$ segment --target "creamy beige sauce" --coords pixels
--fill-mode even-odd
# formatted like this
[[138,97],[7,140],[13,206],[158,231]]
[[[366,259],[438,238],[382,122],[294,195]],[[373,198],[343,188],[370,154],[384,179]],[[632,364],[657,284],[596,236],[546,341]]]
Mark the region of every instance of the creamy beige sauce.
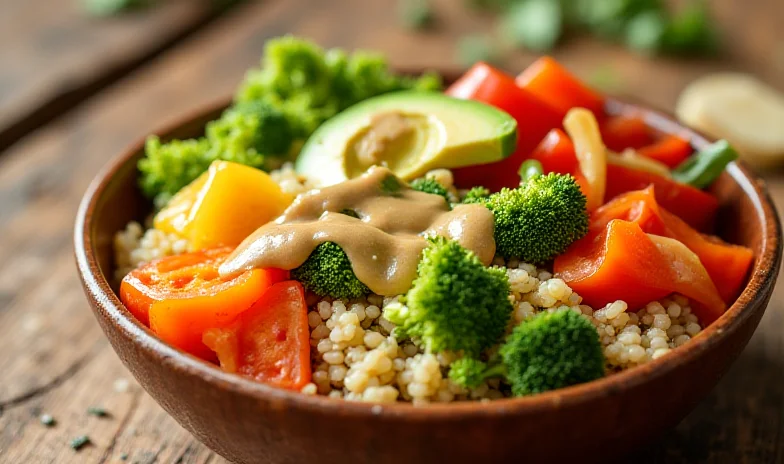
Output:
[[381,164],[384,154],[390,153],[392,144],[410,134],[415,128],[411,121],[402,112],[388,112],[375,115],[366,131],[362,132],[355,142],[353,147],[359,164],[366,169],[371,166]]
[[[388,168],[374,167],[362,176],[333,186],[300,195],[288,209],[276,220],[263,226],[243,241],[240,245],[220,268],[220,273],[224,275],[255,268],[273,268],[293,269],[303,264],[318,244],[331,241],[339,245],[347,255],[357,277],[375,293],[382,295],[396,295],[407,292],[415,278],[417,266],[422,251],[426,246],[426,236],[439,235],[457,241],[466,248],[474,252],[485,265],[489,265],[495,254],[495,243],[493,239],[493,214],[485,207],[478,204],[458,205],[452,211],[442,197],[412,190],[396,178]],[[340,212],[347,210],[355,212],[358,218]],[[382,185],[396,187],[391,189]]]

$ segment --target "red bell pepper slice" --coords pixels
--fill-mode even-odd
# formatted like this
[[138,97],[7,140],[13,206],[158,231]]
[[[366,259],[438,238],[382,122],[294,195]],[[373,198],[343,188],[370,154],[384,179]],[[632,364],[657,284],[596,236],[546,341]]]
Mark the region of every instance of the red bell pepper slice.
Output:
[[302,285],[295,281],[286,281],[275,284],[266,291],[258,302],[240,316],[232,326],[225,328],[208,329],[204,334],[202,341],[216,353],[223,369],[266,383],[288,389],[299,390],[311,380],[311,371],[309,333],[307,317],[307,306]]
[[586,304],[599,308],[617,300],[626,301],[630,311],[639,310],[649,302],[658,300],[672,293],[680,293],[692,300],[694,312],[703,323],[713,322],[724,313],[726,307],[710,277],[695,254],[676,240],[647,234],[635,223],[616,219],[607,223],[606,227],[597,233],[592,233],[574,244],[554,261],[554,272],[580,295]]
[[605,201],[609,201],[621,194],[632,191],[645,189],[652,184],[655,188],[656,199],[661,206],[682,219],[692,227],[700,231],[708,231],[712,229],[718,207],[718,200],[708,193],[685,184],[645,171],[628,168],[608,163],[607,170],[607,180],[605,196]]
[[689,141],[673,135],[668,135],[650,145],[642,147],[637,150],[638,154],[642,155],[660,162],[671,168],[675,168],[688,158],[694,151]]
[[[656,199],[664,208],[687,222],[690,226],[702,231],[711,230],[719,202],[711,195],[695,188],[649,172],[608,164],[605,201],[627,192],[644,189],[651,185],[655,186]],[[541,162],[546,173],[555,172],[574,175],[578,181],[584,183],[574,151],[574,145],[566,134],[561,129],[555,129],[548,134],[530,157]]]
[[651,186],[643,190],[625,193],[596,210],[591,216],[591,230],[602,230],[612,219],[620,219],[637,223],[644,232],[673,238],[681,242],[697,255],[711,278],[724,302],[731,305],[744,285],[753,260],[753,252],[748,248],[727,243],[716,237],[699,233],[682,220],[659,205],[654,194],[655,188]]
[[569,137],[563,130],[557,128],[551,130],[544,138],[531,155],[530,159],[536,160],[540,162],[545,173],[550,173],[573,174],[579,170],[579,164],[575,154],[575,150],[574,145]]
[[562,119],[570,109],[577,107],[585,108],[592,111],[599,120],[605,115],[605,100],[604,96],[590,88],[583,83],[551,57],[546,56],[537,60],[526,69],[515,79],[518,86],[528,91],[560,112]]
[[480,62],[475,65],[446,90],[446,94],[454,97],[479,101],[492,105],[510,114],[518,122],[518,136],[517,151],[504,160],[498,162],[455,169],[453,171],[457,186],[466,188],[481,185],[495,192],[504,187],[518,187],[520,180],[518,169],[550,129],[561,126],[562,115],[531,93],[516,86],[513,78],[485,63]]
[[617,152],[621,152],[628,148],[638,149],[653,143],[653,138],[650,129],[642,118],[638,116],[633,116],[621,115],[609,117],[600,124],[600,129],[605,146],[611,150]]

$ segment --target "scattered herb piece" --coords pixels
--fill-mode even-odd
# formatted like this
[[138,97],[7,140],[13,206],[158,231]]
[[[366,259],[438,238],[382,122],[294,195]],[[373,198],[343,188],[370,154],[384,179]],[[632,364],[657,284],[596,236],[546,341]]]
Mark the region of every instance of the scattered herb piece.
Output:
[[71,440],[69,444],[72,449],[78,451],[85,446],[91,443],[90,438],[86,435],[81,435]]
[[652,54],[662,52],[670,54],[713,54],[716,50],[717,34],[709,15],[708,2],[704,0],[689,0],[679,11],[671,11],[663,0],[466,0],[468,8],[488,10],[499,14],[498,26],[502,36],[515,45],[539,52],[551,50],[568,31],[586,31],[593,35],[607,40],[625,43],[628,48],[646,54]]
[[381,191],[387,194],[394,195],[398,193],[401,188],[401,184],[398,178],[393,175],[389,175],[381,181]]
[[44,414],[40,416],[40,422],[44,425],[48,427],[52,427],[52,426],[56,425],[56,420],[49,414]]
[[83,6],[88,13],[95,16],[111,16],[126,11],[142,8],[149,6],[152,2],[151,0],[83,0]]
[[510,8],[503,18],[500,25],[502,35],[514,45],[524,47],[530,50],[539,52],[550,50],[556,45],[563,32],[563,11],[559,2],[550,0],[531,0],[520,2]]
[[400,0],[398,6],[401,23],[408,29],[415,30],[423,30],[429,28],[434,23],[434,14],[430,4],[429,0]]
[[104,408],[100,407],[89,407],[87,411],[88,413],[89,414],[98,417],[106,417],[109,415],[107,411]]
[[126,452],[122,453],[121,452],[120,458],[121,460],[126,461],[128,458],[129,457],[128,453],[124,453]]
[[495,45],[492,40],[488,37],[477,35],[469,35],[461,38],[457,41],[456,59],[459,64],[465,67],[469,67],[477,62],[482,61],[489,63],[497,63],[500,58]]
[[625,43],[630,49],[644,53],[657,53],[661,48],[667,27],[666,19],[660,12],[650,11],[635,16],[628,24],[626,28],[626,32]]
[[340,215],[341,214],[352,217],[357,219],[361,219],[359,215],[355,210],[347,208],[345,208],[340,211]]

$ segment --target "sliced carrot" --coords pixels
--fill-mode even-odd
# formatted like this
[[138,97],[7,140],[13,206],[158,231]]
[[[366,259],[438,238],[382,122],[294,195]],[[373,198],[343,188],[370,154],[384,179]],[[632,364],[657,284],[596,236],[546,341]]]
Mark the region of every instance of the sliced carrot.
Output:
[[587,108],[598,117],[603,117],[605,101],[604,96],[585,85],[552,57],[546,56],[537,60],[526,69],[515,79],[518,86],[531,92],[536,96],[558,110],[564,117],[570,109],[577,107]]
[[671,168],[675,168],[688,158],[694,151],[689,141],[673,135],[668,135],[650,145],[639,148],[637,152],[639,154],[658,161],[666,165]]
[[310,349],[306,302],[302,285],[294,280],[275,284],[266,291],[260,300],[238,318],[230,327],[209,329],[204,333],[203,342],[215,351],[224,370],[242,375],[258,381],[284,388],[298,390],[310,382],[311,376]]

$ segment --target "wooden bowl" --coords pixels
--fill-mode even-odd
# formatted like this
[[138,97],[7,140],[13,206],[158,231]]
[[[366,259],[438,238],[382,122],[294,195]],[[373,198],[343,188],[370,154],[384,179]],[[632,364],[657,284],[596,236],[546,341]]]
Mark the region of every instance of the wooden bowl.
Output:
[[[311,396],[279,389],[223,372],[217,367],[170,347],[132,317],[112,289],[112,236],[130,221],[142,219],[151,207],[138,191],[136,164],[144,149],[142,140],[107,166],[94,180],[81,203],[75,226],[75,255],[85,292],[100,324],[121,359],[149,394],[184,427],[220,455],[236,462],[337,463],[526,462],[603,461],[626,454],[677,424],[712,389],[749,341],[764,312],[778,274],[782,251],[780,223],[764,183],[741,164],[731,164],[712,189],[720,201],[719,232],[726,240],[753,248],[756,257],[748,285],[727,313],[688,343],[652,362],[593,382],[533,396],[482,403],[437,404],[419,408],[407,404],[377,405]],[[612,114],[638,112],[656,129],[689,137],[697,150],[710,142],[661,113],[613,100],[607,106]],[[224,101],[159,133],[165,138],[196,136],[226,105]]]

